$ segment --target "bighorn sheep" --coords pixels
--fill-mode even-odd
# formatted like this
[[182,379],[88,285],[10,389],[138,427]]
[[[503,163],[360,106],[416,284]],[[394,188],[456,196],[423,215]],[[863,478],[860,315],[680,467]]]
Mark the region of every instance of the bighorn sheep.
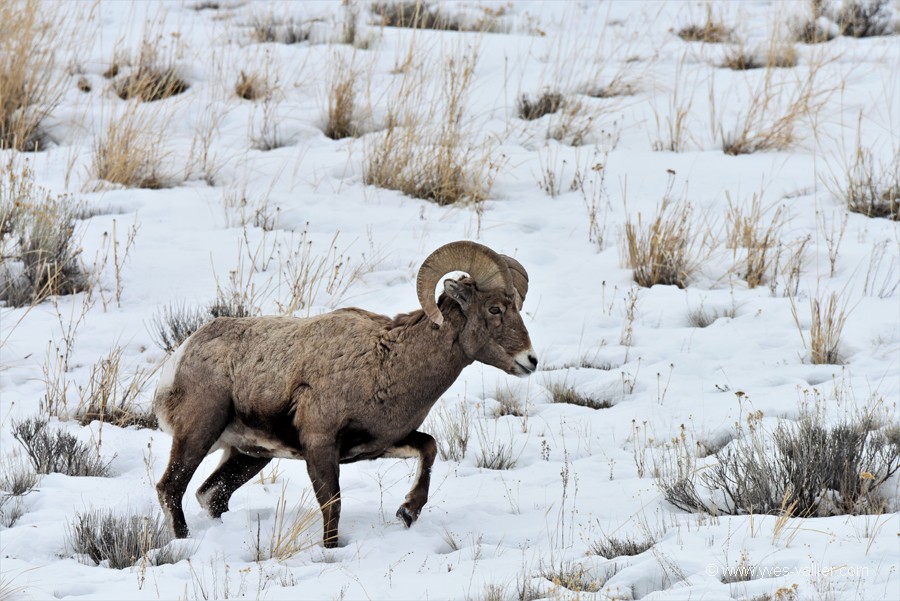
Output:
[[[417,431],[434,403],[468,365],[477,360],[518,376],[529,376],[538,366],[520,311],[528,286],[528,275],[519,262],[471,241],[458,241],[439,248],[424,261],[417,275],[417,293],[422,309],[391,318],[352,307],[309,318],[277,317],[217,318],[195,331],[165,364],[152,405],[163,430],[173,435],[170,462],[157,487],[160,502],[176,538],[189,535],[181,503],[189,481],[204,457],[219,448],[224,450],[220,464],[196,492],[201,505],[216,518],[227,510],[230,496],[275,457],[304,459],[324,519],[324,546],[336,547],[340,509],[339,464],[382,457],[419,458],[416,481],[396,515],[410,527],[426,502],[437,443],[430,435]],[[459,270],[469,276],[445,280],[437,304],[433,293],[441,277]]]

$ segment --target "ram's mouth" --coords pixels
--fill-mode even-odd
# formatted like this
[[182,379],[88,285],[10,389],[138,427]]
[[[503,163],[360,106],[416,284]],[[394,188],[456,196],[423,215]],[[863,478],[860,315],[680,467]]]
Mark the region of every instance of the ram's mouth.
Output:
[[521,377],[526,377],[531,375],[536,369],[536,367],[529,364],[522,363],[517,359],[514,363],[514,367],[511,373],[514,375]]

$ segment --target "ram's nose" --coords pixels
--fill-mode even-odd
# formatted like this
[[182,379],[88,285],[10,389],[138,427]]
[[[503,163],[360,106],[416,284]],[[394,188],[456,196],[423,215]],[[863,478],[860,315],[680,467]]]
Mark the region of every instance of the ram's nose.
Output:
[[516,375],[523,377],[530,375],[536,370],[538,363],[538,359],[532,348],[515,355]]

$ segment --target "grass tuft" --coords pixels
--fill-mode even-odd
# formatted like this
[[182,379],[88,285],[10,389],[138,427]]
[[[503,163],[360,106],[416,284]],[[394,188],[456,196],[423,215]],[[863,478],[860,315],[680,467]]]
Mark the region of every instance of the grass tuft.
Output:
[[594,409],[604,409],[612,407],[613,403],[608,399],[599,399],[592,396],[581,393],[574,386],[570,386],[563,382],[553,382],[548,387],[552,402],[568,404]]
[[136,103],[129,103],[118,116],[109,120],[101,136],[95,141],[92,161],[89,169],[92,176],[100,180],[128,187],[151,189],[164,188],[171,183],[162,173],[163,156],[160,149],[162,134],[159,125],[142,113]]
[[638,540],[631,538],[619,538],[610,536],[593,542],[590,546],[589,551],[593,554],[609,559],[624,556],[635,556],[645,552],[654,546],[657,541],[649,537],[642,540]]
[[115,84],[116,94],[123,100],[133,99],[145,102],[152,102],[162,100],[186,92],[189,88],[189,84],[178,76],[175,66],[171,62],[162,60],[159,54],[158,45],[148,40],[144,40],[140,50],[136,68],[130,73]]
[[707,3],[706,8],[707,13],[705,22],[701,24],[690,24],[680,29],[677,34],[682,40],[690,42],[698,41],[705,43],[724,43],[730,41],[732,36],[732,31],[714,16],[711,5]]
[[877,164],[871,151],[858,144],[853,162],[847,167],[843,183],[835,181],[835,192],[846,203],[848,210],[870,217],[887,218],[896,221],[900,220],[900,156],[895,156],[889,164]]
[[469,203],[476,204],[488,198],[499,166],[491,156],[487,146],[474,144],[469,138],[470,132],[465,129],[464,108],[477,60],[477,52],[473,51],[459,59],[453,58],[443,64],[443,103],[433,103],[423,114],[420,80],[405,76],[395,105],[389,109],[387,129],[366,142],[363,179],[366,184],[399,191],[410,196],[431,201],[441,206]]
[[273,15],[254,17],[250,24],[252,41],[256,43],[275,43],[291,45],[305,42],[309,40],[311,32],[310,27],[304,23],[291,18],[283,20],[278,19]]
[[264,98],[269,92],[268,86],[266,82],[266,77],[257,71],[251,71],[249,74],[242,70],[234,88],[235,95],[244,100],[255,101]]
[[667,192],[661,207],[651,222],[645,226],[639,213],[636,222],[632,222],[631,218],[626,218],[625,231],[625,245],[627,264],[633,271],[634,281],[644,287],[650,287],[657,284],[674,285],[680,288],[686,287],[689,276],[696,268],[698,262],[694,252],[697,235],[690,221],[692,207],[689,202],[670,203]]
[[522,94],[518,99],[516,103],[516,112],[519,118],[526,120],[536,120],[548,114],[556,113],[561,107],[563,103],[563,97],[561,93],[550,91],[545,91],[535,99],[531,99],[527,94]]
[[468,19],[463,17],[449,14],[438,7],[422,1],[408,1],[401,0],[389,2],[376,2],[371,5],[370,9],[380,25],[384,27],[391,27],[461,32],[466,31],[489,33],[499,33],[504,31],[499,19],[505,14],[505,8],[494,9],[489,7],[482,8],[482,14],[477,18]]
[[121,427],[133,426],[152,429],[158,428],[158,420],[151,410],[138,406],[137,401],[155,370],[138,369],[130,378],[124,378],[121,374],[120,364],[123,351],[121,347],[116,347],[105,357],[92,366],[88,386],[79,389],[80,403],[74,418],[83,425],[89,424],[95,420]]
[[[269,533],[264,533],[261,519],[257,516],[256,526],[251,546],[255,561],[259,562],[272,559],[284,561],[303,551],[319,545],[321,514],[318,504],[311,502],[306,490],[295,504],[293,511],[289,510],[286,495],[286,485],[283,485],[280,497],[275,507],[274,522]],[[332,502],[339,503],[339,498]]]
[[355,91],[354,85],[358,75],[355,69],[343,59],[339,58],[331,74],[327,92],[327,119],[324,132],[327,137],[336,140],[359,135],[359,129],[354,121]]

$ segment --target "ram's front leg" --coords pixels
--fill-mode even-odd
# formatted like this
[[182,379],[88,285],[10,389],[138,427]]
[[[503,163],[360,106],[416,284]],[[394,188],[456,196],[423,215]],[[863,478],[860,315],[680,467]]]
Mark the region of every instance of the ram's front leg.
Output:
[[396,514],[408,528],[416,521],[423,507],[427,501],[430,482],[431,469],[437,453],[437,447],[434,437],[418,431],[414,431],[386,451],[383,457],[406,458],[419,458],[418,467],[415,482]]

